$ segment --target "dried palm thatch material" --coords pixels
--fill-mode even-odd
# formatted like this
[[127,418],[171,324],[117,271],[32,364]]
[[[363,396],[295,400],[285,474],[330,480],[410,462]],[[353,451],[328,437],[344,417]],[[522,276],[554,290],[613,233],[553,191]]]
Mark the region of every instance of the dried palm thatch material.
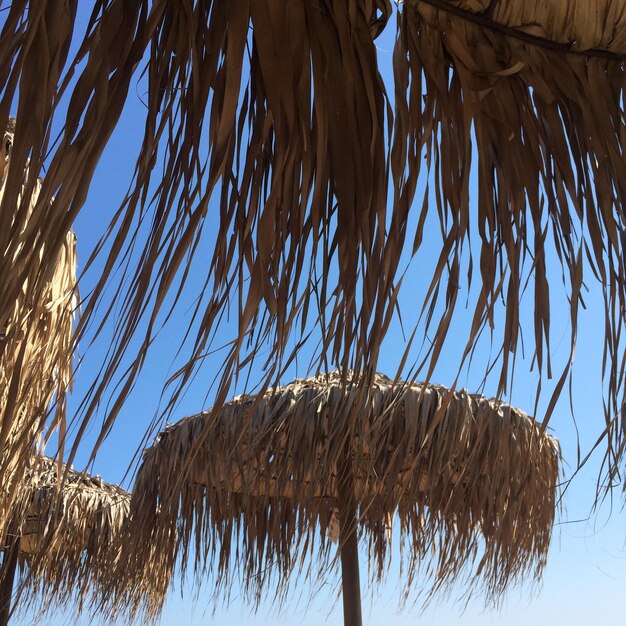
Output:
[[[11,302],[2,302],[5,316],[0,324],[0,477],[0,539],[5,532],[5,521],[11,518],[11,508],[23,486],[23,476],[32,453],[44,429],[49,408],[54,401],[52,419],[47,423],[50,428],[58,427],[62,437],[65,430],[65,395],[71,383],[72,371],[72,334],[76,304],[76,261],[75,236],[71,231],[65,235],[63,243],[54,258],[54,263],[48,267],[34,266],[23,259],[27,251],[29,233],[39,230],[32,210],[36,205],[41,184],[39,180],[28,204],[30,220],[22,230],[12,232],[13,255],[12,263],[22,282],[22,288]],[[0,162],[5,168],[0,174],[0,201],[4,200],[12,139],[13,121],[5,134]],[[41,279],[45,280],[36,300],[32,299],[31,285]]]
[[[375,353],[393,285],[390,269],[398,262],[383,255],[387,188],[386,148],[391,110],[378,69],[374,40],[392,12],[389,0],[327,0],[297,3],[280,0],[246,0],[238,2],[143,0],[130,4],[116,0],[97,0],[75,63],[63,74],[76,15],[76,2],[48,3],[34,8],[19,0],[8,7],[0,58],[0,124],[18,81],[37,95],[35,105],[18,102],[19,167],[30,152],[34,170],[39,171],[47,148],[59,87],[68,88],[70,73],[77,72],[64,130],[52,153],[38,205],[43,229],[29,237],[30,267],[40,252],[49,262],[83,202],[95,165],[122,111],[131,80],[147,52],[148,105],[144,139],[132,189],[112,222],[112,254],[83,318],[86,324],[105,286],[115,275],[115,261],[135,237],[136,216],[145,214],[147,197],[156,211],[148,237],[138,265],[119,275],[131,284],[127,294],[117,300],[120,313],[115,342],[85,411],[87,421],[108,385],[142,319],[148,316],[149,336],[159,309],[172,303],[165,295],[197,250],[213,190],[221,184],[218,228],[203,294],[194,318],[202,320],[193,342],[189,365],[181,371],[180,390],[209,341],[226,303],[237,292],[240,329],[223,381],[224,399],[246,338],[270,337],[277,362],[296,323],[316,301],[309,287],[308,260],[319,255],[327,277],[330,266],[339,268],[341,290],[324,279],[318,290],[324,307],[332,298],[335,311],[324,339],[336,362],[365,364],[369,337]],[[0,261],[0,304],[18,293],[12,263]],[[123,379],[120,396],[103,428],[104,437],[133,381]],[[153,166],[163,157],[164,163],[155,197],[150,187]],[[152,337],[146,336],[133,367],[127,369],[131,376],[140,367]],[[12,251],[14,244],[0,231],[0,246]],[[7,203],[0,206],[0,222],[7,219]],[[19,187],[10,177],[12,199]]]
[[[502,337],[495,342],[503,347],[500,388],[504,392],[520,340],[520,298],[528,282],[534,299],[534,353],[540,373],[551,376],[550,314],[550,262],[557,257],[571,312],[571,354],[557,380],[548,415],[565,384],[574,354],[583,281],[592,275],[602,286],[605,305],[605,344],[606,416],[610,438],[606,466],[614,469],[626,429],[618,423],[625,382],[620,369],[626,355],[621,335],[626,307],[626,256],[625,243],[626,161],[622,153],[626,132],[624,107],[626,43],[626,6],[622,0],[592,0],[585,2],[495,0],[408,0],[403,3],[394,57],[396,92],[396,126],[392,162],[397,192],[409,206],[426,150],[426,168],[434,175],[436,202],[443,235],[441,254],[424,311],[434,306],[439,294],[446,293],[444,317],[437,321],[433,353],[437,354],[447,333],[463,275],[479,280],[473,323],[468,336],[467,355],[483,328],[494,327],[494,305],[500,297],[507,304]],[[478,260],[467,255],[471,235],[478,238]],[[469,198],[474,171],[478,182],[478,198]]]
[[[621,138],[625,135],[622,99],[624,45],[623,0],[590,0],[586,2],[499,0],[409,0],[402,3],[394,64],[395,117],[380,78],[374,40],[391,14],[390,0],[244,0],[235,3],[206,0],[96,0],[77,57],[67,61],[78,3],[13,1],[7,9],[0,44],[0,126],[19,92],[17,142],[0,217],[0,313],[19,296],[23,267],[39,276],[55,257],[84,200],[98,160],[119,120],[133,77],[143,70],[148,82],[145,132],[132,187],[112,221],[111,254],[83,321],[87,324],[131,243],[142,260],[118,273],[131,289],[114,303],[119,307],[115,343],[85,406],[84,428],[107,390],[118,389],[97,446],[112,424],[143,363],[158,320],[167,310],[198,252],[207,216],[218,228],[205,283],[192,319],[198,322],[188,336],[189,359],[173,387],[172,404],[205,353],[227,303],[236,302],[239,326],[221,383],[220,402],[228,398],[228,385],[242,367],[242,346],[270,343],[267,380],[275,380],[291,334],[321,309],[320,369],[327,354],[335,365],[373,371],[397,296],[397,270],[410,218],[422,204],[413,203],[422,148],[427,147],[445,239],[425,310],[432,313],[431,302],[445,292],[445,314],[436,329],[430,363],[436,363],[452,319],[471,224],[481,245],[480,262],[473,263],[471,277],[483,281],[468,342],[468,354],[484,326],[497,321],[493,305],[500,293],[506,296],[501,390],[505,387],[517,345],[522,265],[532,268],[536,307],[534,327],[537,361],[550,374],[549,313],[545,244],[552,234],[572,299],[573,344],[585,257],[606,289],[607,321],[608,415],[616,415],[622,382],[615,375],[621,357],[617,333],[624,290]],[[24,197],[29,198],[50,145],[51,128],[62,90],[71,102],[36,207],[40,229],[29,231],[20,269],[10,233],[26,226],[25,210],[14,211],[27,158],[33,160]],[[473,142],[479,154],[478,218],[469,207],[469,175]],[[130,367],[123,357],[144,322],[149,327]],[[429,207],[426,203],[413,242],[419,249]],[[389,172],[394,173],[394,211],[386,203]],[[163,162],[155,193],[150,185],[154,164]],[[37,298],[43,280],[29,282],[28,295]],[[144,240],[134,227],[138,222],[151,225]],[[626,428],[615,430],[615,447],[624,441]],[[387,154],[391,121],[395,130],[391,155]]]
[[482,582],[488,597],[496,598],[506,586],[528,573],[538,578],[545,563],[555,512],[555,495],[559,469],[559,445],[524,413],[497,401],[432,385],[395,383],[379,374],[365,394],[356,377],[345,379],[337,373],[302,380],[269,391],[262,397],[241,396],[223,405],[215,415],[208,411],[185,419],[163,431],[155,445],[147,450],[135,484],[131,506],[130,539],[125,541],[124,574],[139,579],[143,572],[158,573],[163,586],[144,586],[148,598],[121,594],[118,604],[131,612],[144,603],[158,609],[176,562],[186,571],[192,558],[193,573],[199,578],[206,574],[215,576],[216,594],[228,594],[232,581],[238,578],[248,600],[254,603],[267,594],[280,601],[286,598],[290,577],[302,575],[313,581],[326,576],[335,553],[325,536],[336,509],[346,504],[340,493],[347,483],[358,508],[359,537],[369,545],[371,579],[378,581],[389,567],[389,518],[397,514],[402,542],[407,591],[418,588],[434,593],[465,575],[472,587]]
[[20,603],[35,603],[45,609],[51,606],[64,606],[71,600],[79,611],[88,598],[96,604],[103,590],[99,587],[106,569],[114,565],[118,535],[128,516],[131,495],[116,485],[109,484],[97,477],[67,469],[63,464],[60,472],[67,472],[61,485],[58,462],[45,457],[33,457],[24,479],[25,487],[19,507],[14,507],[14,523],[12,527],[19,544],[20,562],[28,566],[22,570],[22,578],[15,587]]

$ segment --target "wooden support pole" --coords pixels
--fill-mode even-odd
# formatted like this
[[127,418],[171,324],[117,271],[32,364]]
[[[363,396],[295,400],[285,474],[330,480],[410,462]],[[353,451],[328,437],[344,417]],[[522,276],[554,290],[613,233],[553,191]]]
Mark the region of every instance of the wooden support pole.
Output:
[[18,559],[20,538],[17,534],[9,532],[7,537],[8,543],[5,549],[3,562],[1,570],[0,589],[0,626],[8,626],[9,620],[11,613],[11,604],[14,582]]
[[353,492],[340,499],[339,504],[340,532],[339,539],[342,575],[342,590],[344,621],[344,626],[362,626],[362,620],[358,550],[356,505]]

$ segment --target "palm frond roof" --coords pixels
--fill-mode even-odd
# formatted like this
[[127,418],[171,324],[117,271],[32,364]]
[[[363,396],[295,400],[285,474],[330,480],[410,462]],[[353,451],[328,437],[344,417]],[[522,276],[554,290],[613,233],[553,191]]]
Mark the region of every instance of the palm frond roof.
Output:
[[560,455],[557,443],[523,412],[498,401],[438,386],[413,383],[396,383],[378,374],[364,393],[357,376],[331,373],[272,389],[261,397],[241,396],[217,409],[184,419],[163,431],[155,445],[146,451],[133,492],[129,538],[125,540],[124,575],[140,578],[143,571],[158,577],[162,586],[142,587],[143,597],[123,595],[130,587],[124,579],[119,604],[125,610],[146,604],[157,611],[176,564],[192,569],[198,578],[213,575],[217,595],[229,593],[231,583],[237,578],[252,603],[267,595],[284,601],[292,578],[302,575],[314,582],[325,575],[336,554],[325,536],[341,503],[341,488],[347,482],[358,506],[359,536],[369,547],[369,571],[373,581],[380,580],[389,567],[390,547],[389,521],[398,517],[408,595],[417,589],[433,594],[460,578],[495,598],[511,583],[528,574],[538,577],[545,563],[553,524]]

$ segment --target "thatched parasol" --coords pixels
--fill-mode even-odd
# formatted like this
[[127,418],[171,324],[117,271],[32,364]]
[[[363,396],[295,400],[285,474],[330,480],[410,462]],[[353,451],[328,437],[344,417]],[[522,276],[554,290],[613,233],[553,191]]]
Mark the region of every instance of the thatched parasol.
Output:
[[[3,303],[8,314],[0,323],[0,542],[4,537],[6,520],[12,519],[12,508],[21,498],[20,490],[24,487],[23,477],[33,452],[45,428],[59,427],[62,441],[65,433],[65,395],[71,383],[73,354],[72,335],[77,298],[76,285],[76,243],[73,231],[66,234],[52,264],[47,267],[30,267],[25,261],[28,237],[38,229],[37,216],[32,214],[41,186],[40,179],[31,194],[27,210],[28,221],[22,230],[14,231],[11,221],[2,227],[12,232],[13,259],[22,287],[14,301]],[[4,141],[0,148],[0,202],[4,201],[12,145],[15,120],[11,120],[4,136]],[[32,287],[39,280],[44,281],[39,284],[38,298],[33,300]],[[47,412],[54,401],[52,418],[47,421]],[[16,214],[19,202],[12,207]]]
[[62,484],[57,461],[43,457],[34,457],[24,479],[25,485],[21,506],[15,508],[2,566],[2,583],[0,589],[0,626],[8,623],[15,571],[19,560],[26,565],[18,590],[22,601],[33,597],[44,609],[51,605],[65,605],[70,597],[75,600],[79,609],[89,595],[94,596],[94,589],[101,580],[106,569],[114,565],[116,542],[122,526],[127,520],[131,495],[117,486],[106,483],[99,478],[61,467],[61,471],[67,473]]
[[123,597],[124,609],[146,602],[158,607],[178,558],[185,571],[190,549],[195,549],[195,572],[216,574],[216,590],[228,591],[232,576],[238,574],[248,599],[257,602],[263,593],[274,592],[277,599],[285,599],[290,576],[303,570],[303,556],[317,557],[318,567],[306,570],[306,577],[323,576],[334,556],[325,535],[339,523],[345,624],[360,624],[360,600],[357,540],[367,540],[374,563],[369,572],[378,581],[389,566],[389,520],[399,517],[408,588],[417,582],[418,570],[432,594],[467,573],[473,585],[482,581],[488,596],[495,597],[527,571],[539,577],[545,562],[553,524],[559,461],[558,444],[524,413],[495,400],[426,384],[397,384],[378,374],[365,394],[355,377],[346,379],[335,373],[295,382],[269,391],[263,397],[241,396],[212,412],[198,414],[167,428],[145,455],[136,481],[131,506],[131,538],[124,543],[131,552],[123,558],[125,575],[139,577],[147,570],[163,583],[148,599]]
[[[607,413],[617,450],[626,437],[616,418],[623,398],[621,327],[625,305],[625,169],[623,155],[626,39],[625,0],[409,0],[399,3],[392,103],[381,78],[375,41],[392,14],[391,0],[244,0],[240,2],[188,1],[184,12],[171,0],[97,1],[75,59],[68,58],[76,28],[77,3],[18,1],[7,7],[0,67],[0,125],[14,100],[19,102],[17,166],[0,210],[0,220],[24,225],[24,214],[13,211],[26,158],[32,158],[31,184],[49,159],[45,188],[37,205],[43,231],[27,235],[29,255],[20,259],[34,275],[45,272],[82,205],[96,166],[121,116],[135,75],[147,77],[146,119],[135,121],[145,131],[131,190],[110,220],[115,239],[93,302],[119,277],[130,289],[108,307],[121,309],[113,347],[83,416],[87,423],[118,372],[129,366],[123,357],[143,325],[140,318],[158,319],[189,271],[205,223],[216,224],[216,241],[198,303],[199,328],[188,334],[191,354],[175,391],[183,388],[203,355],[228,302],[238,300],[238,333],[222,385],[222,396],[247,355],[238,354],[248,339],[271,337],[273,363],[281,362],[300,312],[305,319],[318,301],[328,313],[317,361],[373,370],[397,296],[399,260],[409,245],[419,251],[428,215],[441,221],[444,242],[428,294],[447,308],[435,331],[431,361],[438,360],[463,282],[481,285],[467,342],[469,352],[486,325],[502,331],[502,389],[506,385],[520,337],[518,301],[525,285],[524,266],[534,287],[525,292],[535,299],[534,346],[542,374],[550,375],[548,258],[564,271],[574,344],[583,280],[601,285],[606,305]],[[0,229],[0,247],[9,253],[0,260],[0,318],[22,287],[10,229]],[[430,190],[437,194],[436,207],[414,197],[423,155],[432,171]],[[146,336],[137,350],[129,379],[141,369],[152,337]],[[106,425],[108,429],[133,384],[127,379]],[[320,260],[311,277],[321,276],[315,295],[308,290],[309,260]],[[507,301],[505,321],[500,326],[493,308],[502,294]],[[479,192],[471,202],[470,173],[477,157]],[[56,143],[51,131],[60,115],[66,123]],[[481,246],[470,262],[468,239]],[[133,225],[151,230],[142,240]],[[144,246],[126,262],[128,249]],[[618,459],[611,453],[607,466],[614,468]],[[159,182],[151,185],[157,162]],[[101,310],[94,302],[86,316]],[[59,113],[59,102],[73,103]]]

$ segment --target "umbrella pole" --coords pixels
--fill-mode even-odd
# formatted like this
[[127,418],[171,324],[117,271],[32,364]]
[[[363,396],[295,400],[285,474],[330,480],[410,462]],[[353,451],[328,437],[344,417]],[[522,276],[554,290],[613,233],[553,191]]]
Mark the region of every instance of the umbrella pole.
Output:
[[8,626],[11,610],[11,603],[14,581],[17,565],[19,550],[20,537],[15,533],[8,533],[9,542],[5,549],[5,554],[2,569],[2,576],[0,582],[0,626]]
[[339,538],[342,574],[342,587],[344,626],[362,626],[362,621],[359,568],[356,509],[352,494],[346,498],[342,497],[339,504],[340,530]]

